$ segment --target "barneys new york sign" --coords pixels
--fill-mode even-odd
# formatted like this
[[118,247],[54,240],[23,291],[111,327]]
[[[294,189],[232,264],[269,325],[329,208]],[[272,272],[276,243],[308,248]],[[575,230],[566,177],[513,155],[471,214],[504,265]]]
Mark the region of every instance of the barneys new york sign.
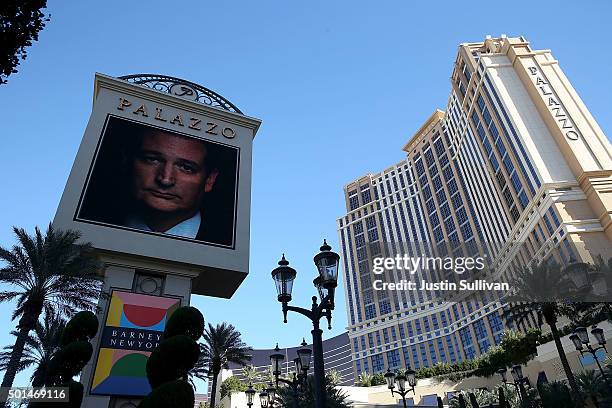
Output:
[[537,66],[527,66],[531,79],[539,91],[548,109],[564,135],[570,140],[578,140],[580,136],[579,132],[568,115],[566,110],[558,97],[551,87],[543,73],[539,70]]

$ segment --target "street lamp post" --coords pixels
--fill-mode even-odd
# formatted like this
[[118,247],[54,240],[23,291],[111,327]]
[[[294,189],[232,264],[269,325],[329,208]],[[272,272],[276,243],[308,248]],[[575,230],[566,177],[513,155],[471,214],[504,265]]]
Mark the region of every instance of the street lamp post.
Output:
[[[385,375],[385,379],[388,387],[393,395],[395,393],[399,394],[402,398],[404,408],[407,408],[406,395],[410,392],[414,392],[416,384],[416,379],[415,372],[409,368],[405,374],[396,375],[388,369]],[[406,382],[408,382],[408,388],[406,388]]]
[[302,348],[298,349],[297,352],[298,357],[293,360],[295,365],[296,370],[293,374],[292,380],[285,379],[280,377],[281,372],[280,368],[285,356],[280,351],[277,344],[273,354],[270,357],[273,375],[275,379],[276,387],[279,388],[279,383],[283,383],[289,386],[292,390],[292,395],[294,402],[294,407],[298,407],[299,388],[305,380],[307,372],[309,368],[312,351],[304,346],[308,345],[303,338]]
[[[586,353],[590,353],[596,362],[601,373],[608,386],[610,386],[609,380],[601,365],[596,352],[601,349],[607,352],[605,336],[604,337],[603,329],[593,326],[591,332],[598,344],[595,348],[590,343],[589,336],[586,327],[577,327],[574,333],[570,337],[577,351],[579,351],[582,357]],[[586,351],[584,350],[584,346],[586,346]]]
[[249,383],[249,385],[246,391],[245,392],[247,400],[247,404],[248,408],[251,408],[253,404],[254,394],[255,396],[256,392],[254,388],[252,387],[252,383]]
[[269,402],[268,398],[268,394],[266,390],[264,388],[259,394],[261,408],[268,408],[268,404]]
[[514,386],[518,389],[519,393],[519,398],[521,401],[528,400],[528,396],[524,387],[524,383],[528,380],[523,375],[522,371],[522,367],[519,365],[514,365],[511,370],[511,372],[514,382],[509,382],[507,378],[507,370],[505,367],[498,370],[498,374],[500,374],[503,384],[506,385],[510,384]]
[[287,323],[287,312],[292,311],[303,315],[309,318],[313,325],[312,335],[313,339],[314,374],[316,402],[315,407],[324,408],[326,398],[325,379],[322,344],[322,331],[319,326],[320,319],[326,316],[329,330],[331,327],[332,311],[334,307],[334,292],[337,285],[339,261],[339,255],[331,250],[325,239],[319,253],[313,258],[320,277],[313,282],[319,293],[321,303],[317,303],[317,297],[313,295],[311,310],[287,305],[292,299],[291,294],[293,285],[297,272],[289,266],[289,262],[284,257],[278,262],[279,266],[271,272],[277,289],[278,301],[282,303],[282,309],[285,323]]
[[276,389],[272,383],[270,381],[268,388],[266,389],[268,400],[268,406],[269,408],[273,408],[276,396]]

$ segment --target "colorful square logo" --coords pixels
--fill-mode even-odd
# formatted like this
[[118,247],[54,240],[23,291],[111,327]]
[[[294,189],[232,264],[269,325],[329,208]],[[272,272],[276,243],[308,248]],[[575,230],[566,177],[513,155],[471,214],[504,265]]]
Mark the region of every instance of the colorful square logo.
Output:
[[120,291],[113,291],[104,328],[101,336],[99,352],[90,393],[97,395],[146,396],[151,390],[146,374],[146,366],[147,360],[152,351],[160,343],[166,323],[171,315],[180,305],[179,299],[161,297]]

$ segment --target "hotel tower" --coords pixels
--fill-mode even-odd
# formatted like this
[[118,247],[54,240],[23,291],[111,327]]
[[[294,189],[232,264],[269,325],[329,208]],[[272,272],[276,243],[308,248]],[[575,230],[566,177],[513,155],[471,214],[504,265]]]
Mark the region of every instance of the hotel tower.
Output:
[[[347,213],[337,221],[341,245],[350,342],[355,376],[408,366],[415,369],[443,362],[452,363],[476,357],[498,342],[507,325],[501,314],[502,302],[494,295],[463,299],[459,302],[444,302],[428,291],[380,291],[373,288],[372,258],[409,252],[409,243],[448,244],[459,249],[460,243],[472,243],[484,246],[492,256],[491,262],[496,269],[508,272],[549,259],[565,264],[571,261],[594,262],[597,256],[612,257],[612,146],[549,50],[533,50],[525,37],[509,38],[503,35],[499,38],[487,37],[484,42],[461,44],[454,64],[451,93],[445,111],[436,110],[403,147],[407,158],[377,174],[367,174],[347,184],[344,189]],[[407,279],[403,271],[387,271],[386,281]]]

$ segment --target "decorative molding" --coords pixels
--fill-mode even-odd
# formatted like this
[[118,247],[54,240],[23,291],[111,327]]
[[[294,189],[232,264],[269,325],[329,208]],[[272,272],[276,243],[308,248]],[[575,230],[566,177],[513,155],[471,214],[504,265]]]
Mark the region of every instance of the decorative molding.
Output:
[[201,103],[212,107],[226,110],[232,112],[242,114],[242,112],[233,104],[222,96],[211,90],[198,84],[178,78],[163,75],[153,74],[136,74],[117,77],[130,83],[147,87],[158,91]]

